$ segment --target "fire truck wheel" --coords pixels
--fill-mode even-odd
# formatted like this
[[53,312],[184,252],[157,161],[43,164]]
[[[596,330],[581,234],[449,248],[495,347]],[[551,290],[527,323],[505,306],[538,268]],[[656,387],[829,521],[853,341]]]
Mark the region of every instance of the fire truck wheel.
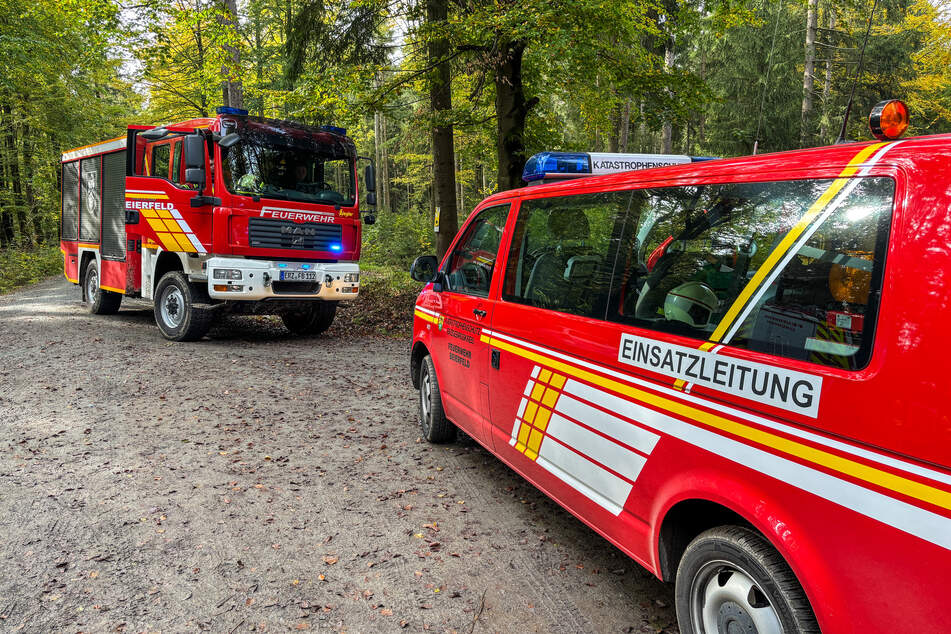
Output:
[[679,564],[675,583],[676,608],[680,629],[683,634],[755,633],[762,634],[812,634],[820,631],[807,597],[789,566],[781,556],[761,535],[750,529],[738,526],[721,526],[702,533],[689,544]]
[[337,306],[336,302],[317,301],[305,304],[298,310],[281,313],[281,320],[290,332],[300,335],[318,335],[326,331],[332,323],[335,317]]
[[122,297],[121,294],[101,289],[100,286],[100,279],[97,261],[93,258],[87,266],[84,284],[84,298],[86,302],[90,313],[99,315],[116,313],[119,309]]
[[163,275],[156,288],[154,296],[154,313],[157,325],[165,338],[174,341],[195,341],[204,336],[211,326],[213,311],[196,307],[195,302],[200,299],[200,292],[190,284],[182,272],[172,271]]
[[434,366],[431,356],[427,354],[420,365],[419,386],[419,418],[423,436],[428,442],[437,444],[451,442],[456,438],[456,427],[445,417],[441,396]]

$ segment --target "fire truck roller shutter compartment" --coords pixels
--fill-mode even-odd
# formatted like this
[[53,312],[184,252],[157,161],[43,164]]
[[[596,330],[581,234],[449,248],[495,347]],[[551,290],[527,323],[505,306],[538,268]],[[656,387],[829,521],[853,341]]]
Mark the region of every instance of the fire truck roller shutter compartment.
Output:
[[101,202],[100,191],[100,156],[82,159],[80,171],[81,178],[80,205],[80,240],[86,242],[99,243]]
[[74,161],[63,164],[62,184],[62,239],[69,241],[77,240],[78,236],[79,212],[79,161]]
[[119,260],[124,260],[126,255],[126,240],[124,203],[125,197],[125,178],[126,156],[125,150],[105,155],[103,159],[102,215],[102,257]]

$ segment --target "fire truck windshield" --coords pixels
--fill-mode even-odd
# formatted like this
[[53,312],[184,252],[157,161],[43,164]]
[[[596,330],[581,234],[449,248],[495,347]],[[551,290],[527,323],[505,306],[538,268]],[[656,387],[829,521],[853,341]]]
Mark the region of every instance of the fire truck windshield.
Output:
[[222,173],[227,189],[234,194],[339,206],[355,205],[354,154],[353,146],[336,136],[303,126],[292,126],[268,120],[251,118],[229,119],[222,120],[227,130],[237,132],[242,140],[229,148],[222,148]]

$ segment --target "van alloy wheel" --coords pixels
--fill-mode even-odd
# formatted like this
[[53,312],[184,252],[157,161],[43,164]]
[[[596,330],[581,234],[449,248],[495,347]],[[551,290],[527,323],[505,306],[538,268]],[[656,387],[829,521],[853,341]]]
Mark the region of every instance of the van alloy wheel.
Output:
[[765,594],[748,573],[730,562],[721,560],[710,562],[700,569],[692,582],[690,592],[690,611],[694,629],[705,634],[784,634],[778,615]]

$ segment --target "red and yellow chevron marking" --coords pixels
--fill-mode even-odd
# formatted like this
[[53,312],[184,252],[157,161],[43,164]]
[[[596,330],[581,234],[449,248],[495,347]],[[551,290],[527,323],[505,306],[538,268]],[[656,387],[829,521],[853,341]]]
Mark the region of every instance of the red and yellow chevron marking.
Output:
[[527,401],[523,410],[516,420],[516,425],[513,431],[512,441],[518,451],[533,461],[537,459],[544,434],[563,387],[566,381],[566,376],[554,373],[547,369],[541,369],[534,381],[529,380],[526,390]]

